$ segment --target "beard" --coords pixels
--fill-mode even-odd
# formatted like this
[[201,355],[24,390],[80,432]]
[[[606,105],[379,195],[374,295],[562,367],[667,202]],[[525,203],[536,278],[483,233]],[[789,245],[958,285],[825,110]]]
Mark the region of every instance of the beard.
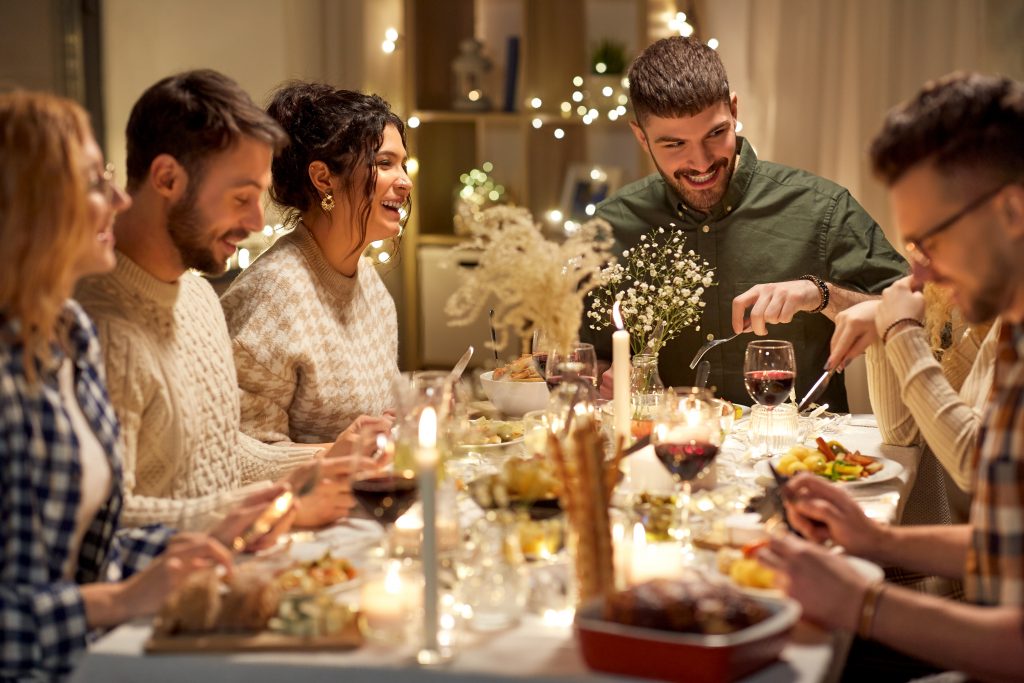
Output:
[[[226,259],[218,259],[212,246],[219,237],[210,237],[201,213],[196,205],[197,183],[192,183],[185,196],[178,202],[170,207],[167,218],[168,231],[171,239],[178,251],[183,264],[187,268],[198,270],[208,275],[215,276],[221,275],[226,271],[227,265]],[[241,228],[237,228],[228,232],[225,236],[239,236],[243,240],[249,232]]]
[[731,180],[734,164],[727,159],[721,157],[705,173],[715,169],[720,169],[720,176],[713,187],[700,190],[694,190],[688,187],[683,180],[683,176],[692,174],[682,171],[677,171],[670,177],[661,167],[657,166],[659,172],[668,185],[673,188],[687,206],[698,211],[706,213],[722,200]]
[[976,324],[991,321],[1001,313],[1006,299],[1006,282],[999,278],[993,278],[985,283],[979,292],[970,296],[969,300],[964,302],[962,306],[962,314],[968,322]]

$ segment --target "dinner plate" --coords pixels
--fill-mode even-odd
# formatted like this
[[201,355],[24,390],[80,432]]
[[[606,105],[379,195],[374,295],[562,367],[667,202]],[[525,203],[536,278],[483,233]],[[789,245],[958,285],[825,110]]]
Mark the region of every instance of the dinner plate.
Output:
[[[899,462],[880,456],[870,456],[882,464],[882,469],[867,477],[852,481],[836,481],[832,483],[838,486],[847,487],[855,487],[866,486],[888,481],[897,477],[903,472],[904,468]],[[754,471],[761,477],[773,481],[773,477],[768,460],[759,460],[754,467]],[[770,463],[777,467],[782,455],[781,454],[771,457]]]
[[[884,570],[875,563],[856,556],[843,554],[839,556],[844,559],[863,576],[873,582],[883,580],[885,576]],[[741,592],[757,597],[778,598],[786,596],[784,591],[778,588],[761,588],[745,586],[736,583],[727,575],[717,572],[733,586]]]

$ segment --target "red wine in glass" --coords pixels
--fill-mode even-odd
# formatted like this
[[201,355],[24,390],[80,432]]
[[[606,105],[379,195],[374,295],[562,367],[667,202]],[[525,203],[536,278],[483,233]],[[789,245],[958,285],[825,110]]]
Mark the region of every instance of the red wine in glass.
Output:
[[392,524],[411,507],[418,497],[417,483],[415,479],[392,474],[353,480],[352,485],[353,495],[366,512],[372,516],[383,526],[387,527]]
[[790,394],[794,383],[795,375],[794,371],[780,370],[757,370],[744,373],[745,387],[752,398],[758,403],[765,406],[772,407],[783,403]]
[[655,453],[665,468],[679,480],[684,481],[692,481],[709,465],[718,453],[719,446],[704,441],[690,441],[682,443],[657,443],[654,448]]
[[558,375],[548,374],[545,378],[548,388],[553,391],[562,381],[562,375]]

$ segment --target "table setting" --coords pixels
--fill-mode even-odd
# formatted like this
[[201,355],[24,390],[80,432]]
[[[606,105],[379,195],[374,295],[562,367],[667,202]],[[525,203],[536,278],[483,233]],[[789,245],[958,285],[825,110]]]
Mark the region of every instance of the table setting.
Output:
[[[503,207],[504,233],[478,245],[479,265],[449,311],[457,320],[480,313],[493,287],[505,297],[489,312],[496,349],[513,326],[524,339],[547,339],[477,378],[463,375],[473,348],[450,370],[408,372],[394,380],[395,428],[376,445],[388,467],[354,476],[351,486],[361,512],[322,530],[295,532],[265,557],[239,556],[239,569],[264,567],[247,587],[209,576],[175,596],[156,619],[125,623],[93,644],[76,671],[75,680],[178,680],[185,678],[258,681],[293,677],[305,680],[423,680],[457,677],[479,680],[625,677],[706,681],[819,681],[841,670],[849,637],[825,632],[801,620],[799,606],[770,583],[747,550],[786,522],[771,500],[780,473],[829,466],[829,475],[865,474],[863,482],[841,482],[871,517],[897,523],[916,473],[919,449],[884,445],[873,417],[796,409],[792,345],[755,338],[748,340],[744,372],[753,406],[736,406],[703,386],[665,388],[657,377],[656,353],[674,326],[652,324],[637,340],[621,298],[609,306],[608,324],[613,326],[613,400],[598,399],[596,361],[576,336],[588,287],[595,287],[610,244],[590,225],[555,248],[521,215]],[[229,631],[218,618],[185,619],[180,614],[233,600],[254,614],[246,637],[206,647]],[[229,646],[276,637],[276,646]],[[866,571],[882,572],[876,565],[850,558]],[[566,278],[565,263],[574,263],[574,277]],[[490,249],[503,257],[489,262]]]

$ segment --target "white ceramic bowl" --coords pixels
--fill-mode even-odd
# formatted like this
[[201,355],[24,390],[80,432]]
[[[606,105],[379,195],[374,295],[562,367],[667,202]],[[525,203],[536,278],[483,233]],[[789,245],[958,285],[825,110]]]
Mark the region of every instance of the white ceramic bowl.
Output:
[[493,405],[503,414],[509,416],[520,416],[532,410],[547,409],[549,393],[546,383],[542,381],[532,382],[501,381],[492,379],[492,371],[480,374],[480,379],[484,393]]

